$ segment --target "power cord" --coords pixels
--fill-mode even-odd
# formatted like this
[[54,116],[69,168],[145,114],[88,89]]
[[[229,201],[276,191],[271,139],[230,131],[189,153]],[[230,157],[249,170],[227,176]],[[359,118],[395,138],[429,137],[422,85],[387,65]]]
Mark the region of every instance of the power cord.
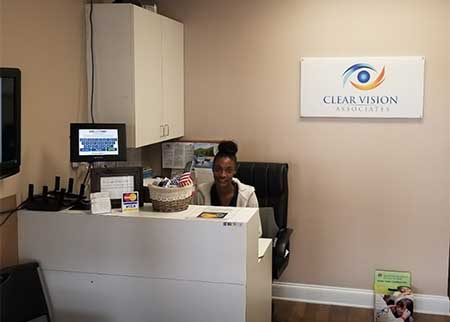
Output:
[[21,210],[24,205],[28,202],[28,199],[24,201],[18,206],[14,209],[6,211],[2,211],[0,214],[9,213],[4,220],[0,223],[0,227],[1,227],[6,224],[6,223],[13,214],[19,210]]
[[15,211],[17,209],[15,208],[6,210],[0,212],[0,215],[11,212],[11,211]]
[[83,181],[83,185],[86,185],[87,180],[90,173],[92,167],[92,163],[89,163],[89,165],[85,176]]
[[90,42],[91,64],[91,90],[90,105],[91,119],[92,123],[95,123],[94,116],[94,110],[93,112],[94,107],[93,103],[94,97],[94,92],[95,88],[94,84],[95,78],[95,73],[94,52],[94,38],[93,17],[93,0],[91,0],[90,3],[90,11],[89,15],[90,27]]

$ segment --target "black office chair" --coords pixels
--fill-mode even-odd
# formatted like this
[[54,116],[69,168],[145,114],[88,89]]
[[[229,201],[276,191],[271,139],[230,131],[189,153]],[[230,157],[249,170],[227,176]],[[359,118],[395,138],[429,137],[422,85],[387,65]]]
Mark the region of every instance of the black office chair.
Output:
[[[283,163],[245,162],[239,162],[236,176],[241,182],[255,187],[261,215],[265,214],[269,208],[270,212],[270,217],[275,219],[276,226],[264,224],[270,223],[270,219],[261,217],[264,238],[274,238],[272,268],[273,278],[278,280],[288,264],[290,255],[289,239],[293,230],[287,227],[288,205],[288,164]],[[267,226],[275,226],[275,229]]]
[[39,265],[33,262],[5,268],[0,270],[0,322],[23,322],[32,320],[42,316],[46,316],[47,321],[50,322],[50,316],[38,271]]

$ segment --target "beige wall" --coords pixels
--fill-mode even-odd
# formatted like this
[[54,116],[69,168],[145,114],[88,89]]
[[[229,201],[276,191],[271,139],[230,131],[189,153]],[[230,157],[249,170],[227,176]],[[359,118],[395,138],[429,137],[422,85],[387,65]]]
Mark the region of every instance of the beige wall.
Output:
[[[441,295],[446,293],[449,233],[449,116],[448,109],[449,57],[449,1],[382,0],[378,1],[234,0],[160,0],[160,11],[185,23],[186,61],[186,129],[188,139],[207,139],[235,138],[241,147],[239,157],[244,160],[287,161],[290,165],[290,224],[295,230],[292,248],[292,260],[283,281],[349,287],[371,288],[373,268],[410,269],[418,292]],[[68,123],[85,119],[85,86],[83,0],[0,0],[0,63],[4,66],[19,66],[23,72],[22,141],[22,171],[19,175],[0,181],[0,197],[17,193],[19,201],[25,194],[27,182],[51,183],[56,173],[66,179],[72,172],[69,165]],[[426,56],[425,118],[418,121],[390,120],[367,120],[299,119],[299,59],[303,56],[361,56],[366,55],[422,55]]]
[[85,58],[84,15],[84,0],[46,0],[42,1],[26,0],[2,0],[2,7],[0,13],[1,28],[0,56],[2,66],[19,67],[22,72],[22,165],[20,174],[0,181],[0,197],[18,193],[18,201],[26,197],[27,183],[34,183],[40,188],[44,184],[53,185],[55,175],[60,175],[65,186],[69,175],[74,175],[69,163],[69,123],[86,119],[85,87],[86,85]]
[[[4,67],[19,67],[22,72],[22,149],[22,166],[19,174],[0,181],[0,198],[16,194],[18,203],[26,197],[28,183],[34,183],[39,190],[43,184],[53,185],[55,175],[62,176],[62,184],[66,185],[69,176],[82,176],[82,171],[72,171],[69,162],[69,123],[86,119],[86,89],[84,19],[84,1],[80,0],[0,0],[0,65]],[[17,221],[15,215],[0,231],[0,238],[4,247],[0,248],[0,266],[14,263],[17,259]]]
[[[401,0],[362,1],[272,0],[223,1],[197,0],[160,0],[159,12],[185,22],[185,36],[186,132],[189,139],[211,139],[234,138],[240,145],[240,160],[285,161],[290,165],[290,224],[295,230],[292,246],[292,260],[283,277],[284,281],[345,287],[371,288],[374,268],[411,270],[417,293],[446,295],[449,246],[449,111],[448,95],[449,73],[449,29],[450,13],[448,0],[421,1]],[[299,59],[303,56],[385,56],[422,55],[426,57],[425,87],[425,115],[422,120],[342,119],[299,119]]]
[[[18,259],[17,228],[17,215],[15,214],[10,217],[0,229],[0,268],[16,264]],[[6,211],[14,208],[16,204],[16,199],[14,195],[4,198],[0,198],[0,211]],[[0,214],[0,222],[3,222],[10,213]]]

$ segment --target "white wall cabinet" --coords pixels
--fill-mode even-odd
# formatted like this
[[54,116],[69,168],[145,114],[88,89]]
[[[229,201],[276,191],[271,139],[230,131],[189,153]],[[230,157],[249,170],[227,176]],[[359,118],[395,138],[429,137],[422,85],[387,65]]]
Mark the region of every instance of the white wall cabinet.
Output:
[[[184,65],[183,24],[145,9],[129,4],[95,4],[93,9],[94,73],[94,119],[96,123],[113,122],[125,122],[127,126],[127,147],[139,147],[183,136],[184,132]],[[87,48],[88,90],[90,98],[91,84],[91,62],[90,5],[86,6],[87,28]]]

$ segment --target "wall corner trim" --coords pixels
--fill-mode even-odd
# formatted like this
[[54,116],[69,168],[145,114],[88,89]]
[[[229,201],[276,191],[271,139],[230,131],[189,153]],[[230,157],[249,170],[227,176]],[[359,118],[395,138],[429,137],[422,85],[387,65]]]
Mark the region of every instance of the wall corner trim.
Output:
[[[311,303],[344,306],[367,308],[373,308],[374,296],[373,290],[349,288],[304,284],[278,282],[274,282],[272,287],[273,299],[296,301]],[[443,296],[420,294],[415,294],[415,300],[416,312],[428,314],[443,315],[449,316],[450,308],[450,302],[448,297]]]

